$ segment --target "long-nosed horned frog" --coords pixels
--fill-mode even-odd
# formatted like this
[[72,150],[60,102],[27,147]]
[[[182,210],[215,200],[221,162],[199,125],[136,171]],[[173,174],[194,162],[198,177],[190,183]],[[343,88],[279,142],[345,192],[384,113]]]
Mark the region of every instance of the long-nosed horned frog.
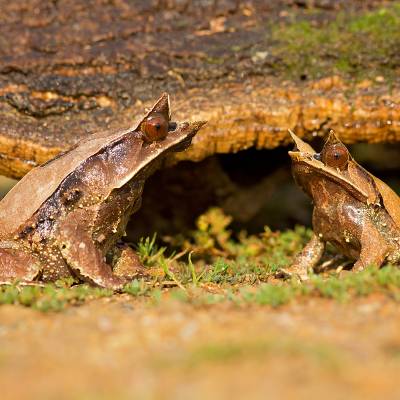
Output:
[[295,149],[289,152],[292,162],[292,170],[295,181],[312,200],[314,205],[312,221],[314,234],[309,242],[285,272],[295,274],[302,279],[307,279],[308,272],[314,268],[320,260],[324,252],[326,243],[330,242],[343,254],[356,261],[352,270],[359,271],[370,265],[381,266],[384,262],[399,263],[400,259],[400,199],[396,193],[383,182],[368,172],[353,159],[345,145],[331,132],[321,152],[317,153],[312,147],[290,132],[295,144]]
[[146,178],[157,168],[168,153],[186,149],[204,122],[182,123],[171,122],[169,96],[165,93],[144,117],[139,118],[133,126],[127,130],[99,132],[80,142],[73,148],[29,172],[5,197],[0,203],[0,283],[7,283],[17,280],[24,282],[43,281],[53,281],[60,278],[72,276],[101,287],[120,289],[141,267],[137,256],[131,248],[117,243],[124,233],[129,218],[140,206],[142,191]]

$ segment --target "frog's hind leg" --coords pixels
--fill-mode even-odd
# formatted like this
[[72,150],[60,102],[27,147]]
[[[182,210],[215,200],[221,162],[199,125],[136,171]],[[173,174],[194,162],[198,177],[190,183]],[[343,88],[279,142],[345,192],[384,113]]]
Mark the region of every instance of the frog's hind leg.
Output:
[[385,261],[388,255],[390,250],[388,245],[386,241],[378,231],[370,224],[363,232],[361,239],[361,250],[359,258],[353,267],[353,271],[358,272],[363,270],[369,266],[381,267]]
[[0,247],[0,284],[11,284],[16,282],[25,283],[23,284],[31,283],[40,276],[41,268],[41,264],[37,258],[33,255],[23,251],[23,250],[12,248],[13,247],[7,248]]
[[68,220],[61,221],[58,230],[58,237],[59,247],[62,254],[69,267],[81,278],[90,283],[98,286],[115,290],[122,289],[127,280],[112,273],[111,266],[106,263],[105,258],[100,249],[98,249],[93,241],[89,226],[90,219],[88,210],[77,210],[69,214]]

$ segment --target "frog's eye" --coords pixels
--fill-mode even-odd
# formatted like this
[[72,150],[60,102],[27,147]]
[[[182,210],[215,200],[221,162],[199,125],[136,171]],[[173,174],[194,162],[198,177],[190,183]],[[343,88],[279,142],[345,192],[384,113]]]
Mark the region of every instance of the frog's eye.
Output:
[[165,117],[161,114],[156,114],[150,116],[142,123],[140,128],[143,135],[145,141],[150,142],[161,140],[165,139],[168,133],[168,122]]
[[322,162],[329,167],[338,168],[341,170],[345,169],[349,160],[349,154],[347,149],[344,145],[340,143],[335,144],[331,145],[324,148],[321,154]]

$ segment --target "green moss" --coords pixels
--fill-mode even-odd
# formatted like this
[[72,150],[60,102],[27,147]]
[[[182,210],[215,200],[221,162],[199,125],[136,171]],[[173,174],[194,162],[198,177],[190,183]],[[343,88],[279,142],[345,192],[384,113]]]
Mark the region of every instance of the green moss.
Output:
[[64,309],[69,305],[77,305],[89,300],[97,298],[110,296],[114,293],[110,290],[95,288],[85,285],[79,285],[72,287],[61,287],[50,284],[42,286],[29,286],[5,285],[0,288],[0,304],[18,304],[41,311],[60,311]]
[[292,78],[297,78],[301,76],[315,78],[337,74],[359,78],[385,76],[390,80],[396,76],[399,66],[398,48],[400,44],[400,5],[396,4],[390,7],[382,8],[360,15],[338,13],[335,19],[322,25],[318,21],[318,17],[314,20],[298,20],[288,24],[272,27],[272,37],[275,44],[272,52],[278,61],[273,67],[282,71]]

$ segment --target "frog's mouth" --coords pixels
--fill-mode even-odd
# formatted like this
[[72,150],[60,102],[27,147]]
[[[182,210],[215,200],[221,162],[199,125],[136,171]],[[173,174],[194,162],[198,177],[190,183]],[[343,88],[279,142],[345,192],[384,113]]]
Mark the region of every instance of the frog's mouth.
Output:
[[367,193],[360,188],[347,177],[343,175],[340,171],[332,167],[325,165],[321,160],[321,155],[314,150],[312,146],[305,142],[297,136],[290,130],[288,130],[295,144],[294,150],[288,152],[288,153],[292,160],[293,165],[302,165],[306,167],[310,173],[311,170],[313,173],[321,175],[321,179],[328,179],[338,184],[350,193],[357,199],[363,202],[367,201],[369,197]]

